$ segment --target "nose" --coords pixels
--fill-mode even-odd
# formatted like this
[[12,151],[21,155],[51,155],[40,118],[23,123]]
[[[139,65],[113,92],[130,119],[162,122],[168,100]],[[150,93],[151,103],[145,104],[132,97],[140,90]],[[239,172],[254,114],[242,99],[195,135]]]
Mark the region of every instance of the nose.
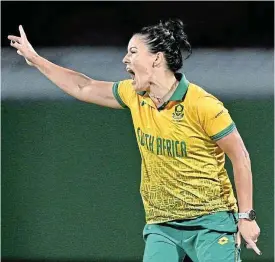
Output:
[[125,64],[129,64],[130,61],[129,60],[128,54],[126,54],[123,59],[122,62]]

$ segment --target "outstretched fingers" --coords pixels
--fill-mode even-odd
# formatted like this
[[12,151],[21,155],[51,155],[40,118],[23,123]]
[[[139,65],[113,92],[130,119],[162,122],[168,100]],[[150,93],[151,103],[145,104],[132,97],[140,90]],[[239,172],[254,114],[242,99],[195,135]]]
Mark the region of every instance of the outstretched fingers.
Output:
[[11,41],[10,45],[15,48],[18,49],[20,48],[21,44],[15,41],[11,40]]
[[248,248],[250,248],[254,250],[256,254],[257,253],[259,255],[263,254],[261,252],[254,241],[250,239],[250,240],[247,241]]
[[21,37],[13,36],[14,35],[10,35],[9,34],[8,39],[14,42],[17,42],[21,44],[22,42],[22,41]]
[[19,27],[19,29],[20,35],[24,43],[25,40],[27,40],[27,38],[24,30],[21,24]]

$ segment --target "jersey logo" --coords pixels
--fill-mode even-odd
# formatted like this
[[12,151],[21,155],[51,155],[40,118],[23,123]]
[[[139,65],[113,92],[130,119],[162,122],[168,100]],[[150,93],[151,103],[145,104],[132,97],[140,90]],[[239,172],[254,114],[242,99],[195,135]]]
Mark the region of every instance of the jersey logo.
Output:
[[144,101],[143,101],[139,104],[142,106],[143,106],[147,103]]
[[218,118],[224,111],[223,110],[219,112],[215,117],[216,118]]
[[184,110],[184,106],[180,104],[179,104],[175,106],[175,110],[173,114],[172,115],[173,119],[177,121],[178,121],[182,120],[184,115],[183,110]]
[[223,237],[219,239],[218,243],[221,245],[227,244],[229,240],[228,239],[227,237]]

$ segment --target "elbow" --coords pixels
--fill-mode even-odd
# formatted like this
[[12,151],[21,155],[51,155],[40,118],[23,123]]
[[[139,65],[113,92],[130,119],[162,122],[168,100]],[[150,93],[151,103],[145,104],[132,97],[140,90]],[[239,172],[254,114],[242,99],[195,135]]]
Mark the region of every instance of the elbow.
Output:
[[94,85],[94,82],[96,82],[92,79],[88,77],[83,74],[82,73],[80,79],[79,77],[77,83],[77,87],[79,90],[83,90],[84,88],[89,86],[89,87]]
[[251,160],[250,162],[250,156],[248,151],[245,149],[243,151],[244,158],[248,160],[246,161],[249,161],[250,164]]
[[251,169],[251,163],[249,154],[245,149],[244,151],[240,153],[235,155],[235,157],[231,159],[232,164],[234,169],[238,169],[236,170],[243,169]]
[[246,148],[244,148],[241,150],[236,154],[235,155],[234,160],[235,158],[235,161],[245,162],[249,161],[250,163],[250,157],[249,153]]
[[239,150],[241,151],[233,153],[229,154],[229,153],[227,154],[230,159],[232,163],[240,163],[249,161],[250,163],[250,156],[247,150],[245,148],[244,150]]

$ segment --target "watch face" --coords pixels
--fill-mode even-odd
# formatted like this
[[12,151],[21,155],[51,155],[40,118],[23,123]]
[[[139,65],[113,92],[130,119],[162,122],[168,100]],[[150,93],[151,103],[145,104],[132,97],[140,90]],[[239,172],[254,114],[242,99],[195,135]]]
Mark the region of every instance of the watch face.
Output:
[[256,212],[253,210],[252,209],[249,213],[249,219],[251,220],[255,220],[256,218]]

